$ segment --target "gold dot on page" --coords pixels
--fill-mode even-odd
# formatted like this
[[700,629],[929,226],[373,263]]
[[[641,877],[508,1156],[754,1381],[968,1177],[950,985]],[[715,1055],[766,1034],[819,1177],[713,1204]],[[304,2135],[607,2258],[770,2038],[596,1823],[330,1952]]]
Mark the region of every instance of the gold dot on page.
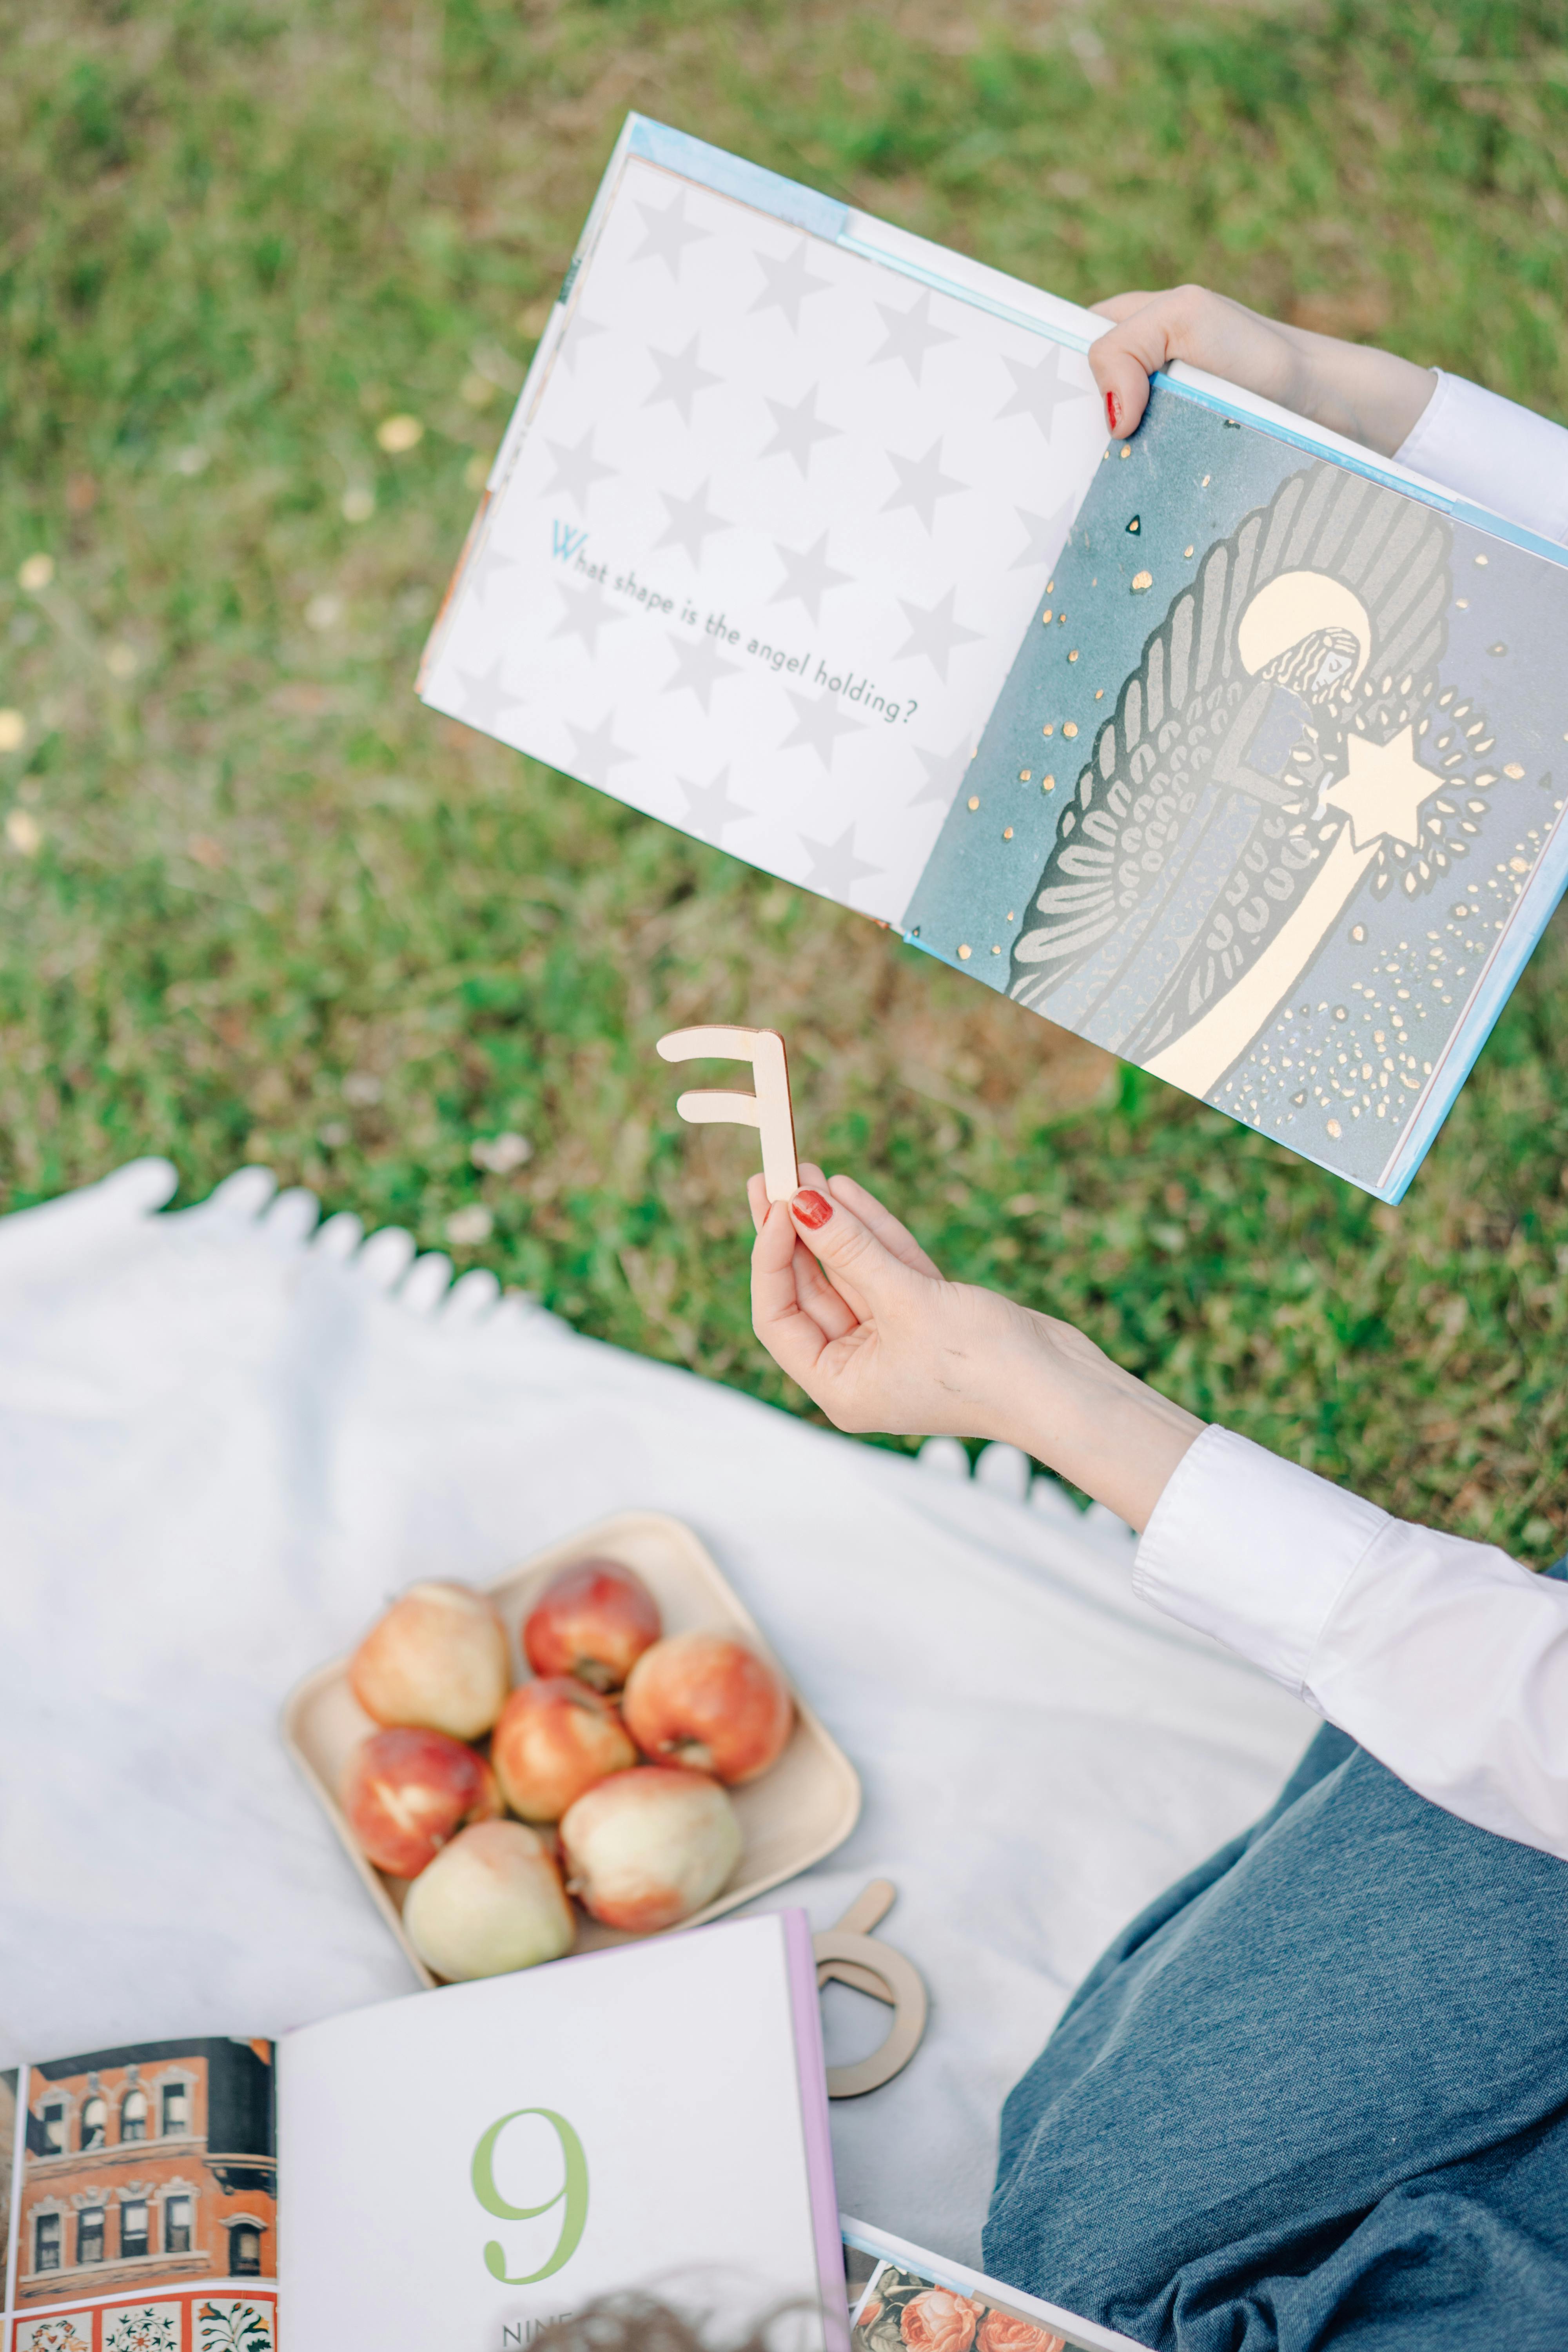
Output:
[[1070,663],[1075,663],[1079,657],[1079,649],[1073,649],[1069,651],[1068,657]]
[[1184,551],[1184,558],[1189,559],[1194,555],[1194,545],[1188,545]]
[[1032,770],[1026,768],[1019,772],[1019,782],[1028,782],[1032,781]]
[[1487,567],[1489,559],[1483,553],[1478,553],[1474,559],[1475,564],[1479,567]]
[[1046,587],[1046,593],[1048,594],[1054,593],[1054,579],[1047,581]]
[[1008,910],[1005,919],[1010,923],[1014,922],[1016,919],[1015,910]]
[[1065,723],[1063,730],[1064,735],[1069,738],[1076,738],[1079,731],[1076,722],[1069,721]]
[[1043,613],[1041,618],[1041,626],[1049,626],[1054,617],[1051,608],[1047,607]]
[[1004,829],[1003,837],[1005,841],[1009,841],[1013,839],[1014,835],[1014,828],[1009,826]]
[[1104,689],[1096,689],[1095,698],[1097,701],[1104,698]]
[[1042,732],[1044,737],[1048,738],[1054,734],[1054,722],[1047,722],[1043,726]]
[[1042,792],[1049,792],[1055,790],[1056,781],[1054,774],[1047,774],[1042,780]]
[[993,944],[991,951],[994,955],[999,955],[1001,951],[1000,944]]
[[1131,457],[1131,453],[1129,444],[1124,443],[1120,452],[1121,458],[1124,460]]
[[977,811],[980,805],[979,796],[973,795],[968,798],[967,805],[971,812]]
[[972,953],[971,946],[967,943],[960,943],[957,952],[961,960],[970,960]]
[[1468,599],[1459,597],[1457,601],[1457,609],[1463,610],[1468,610]]

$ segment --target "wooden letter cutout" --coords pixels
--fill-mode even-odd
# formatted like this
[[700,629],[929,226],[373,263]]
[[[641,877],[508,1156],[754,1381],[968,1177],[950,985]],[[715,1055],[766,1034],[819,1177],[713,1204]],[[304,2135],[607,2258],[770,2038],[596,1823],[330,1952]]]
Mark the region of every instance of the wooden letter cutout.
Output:
[[658,1054],[670,1063],[703,1057],[745,1059],[753,1065],[755,1094],[714,1090],[688,1091],[678,1097],[677,1113],[691,1123],[736,1123],[757,1128],[761,1136],[765,1189],[770,1202],[788,1201],[800,1187],[784,1042],[777,1032],[729,1025],[695,1026],[668,1034],[657,1040]]
[[828,2095],[833,2098],[858,2097],[881,2086],[907,2065],[922,2038],[929,2012],[925,1986],[914,1966],[900,1953],[870,1934],[896,1898],[890,1881],[871,1881],[836,1926],[813,1937],[818,1987],[834,1979],[870,1995],[895,2011],[894,2021],[883,2043],[867,2058],[855,2063],[826,2069]]

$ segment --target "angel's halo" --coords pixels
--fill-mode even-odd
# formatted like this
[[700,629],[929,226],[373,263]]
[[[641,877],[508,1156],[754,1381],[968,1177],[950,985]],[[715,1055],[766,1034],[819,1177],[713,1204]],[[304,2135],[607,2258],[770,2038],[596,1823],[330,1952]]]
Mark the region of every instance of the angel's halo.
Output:
[[1276,575],[1250,601],[1240,619],[1237,649],[1247,672],[1255,676],[1269,662],[1318,629],[1339,627],[1352,633],[1360,648],[1356,667],[1346,687],[1353,687],[1359,680],[1371,655],[1372,627],[1368,614],[1358,597],[1342,582],[1321,572],[1298,570]]

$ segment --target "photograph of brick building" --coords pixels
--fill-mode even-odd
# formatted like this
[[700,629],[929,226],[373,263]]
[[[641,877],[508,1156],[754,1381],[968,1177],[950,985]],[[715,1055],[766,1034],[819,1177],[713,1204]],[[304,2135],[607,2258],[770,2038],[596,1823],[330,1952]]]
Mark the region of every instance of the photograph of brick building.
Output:
[[110,2048],[29,2067],[26,2075],[26,2146],[19,2184],[14,2297],[16,2306],[65,2303],[220,2279],[273,2279],[276,2274],[274,2074],[272,2043],[216,2037]]

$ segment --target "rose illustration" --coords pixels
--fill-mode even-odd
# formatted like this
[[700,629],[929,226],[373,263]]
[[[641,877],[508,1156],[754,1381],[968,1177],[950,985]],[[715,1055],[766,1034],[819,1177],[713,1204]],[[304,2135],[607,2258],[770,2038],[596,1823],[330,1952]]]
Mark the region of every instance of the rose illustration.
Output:
[[976,2304],[944,2288],[932,2288],[912,2298],[903,2311],[901,2324],[902,2339],[911,2352],[967,2352],[973,2342],[980,2307]]
[[1001,2310],[992,2309],[986,2315],[980,2327],[976,2342],[976,2352],[1065,2352],[1065,2338]]

